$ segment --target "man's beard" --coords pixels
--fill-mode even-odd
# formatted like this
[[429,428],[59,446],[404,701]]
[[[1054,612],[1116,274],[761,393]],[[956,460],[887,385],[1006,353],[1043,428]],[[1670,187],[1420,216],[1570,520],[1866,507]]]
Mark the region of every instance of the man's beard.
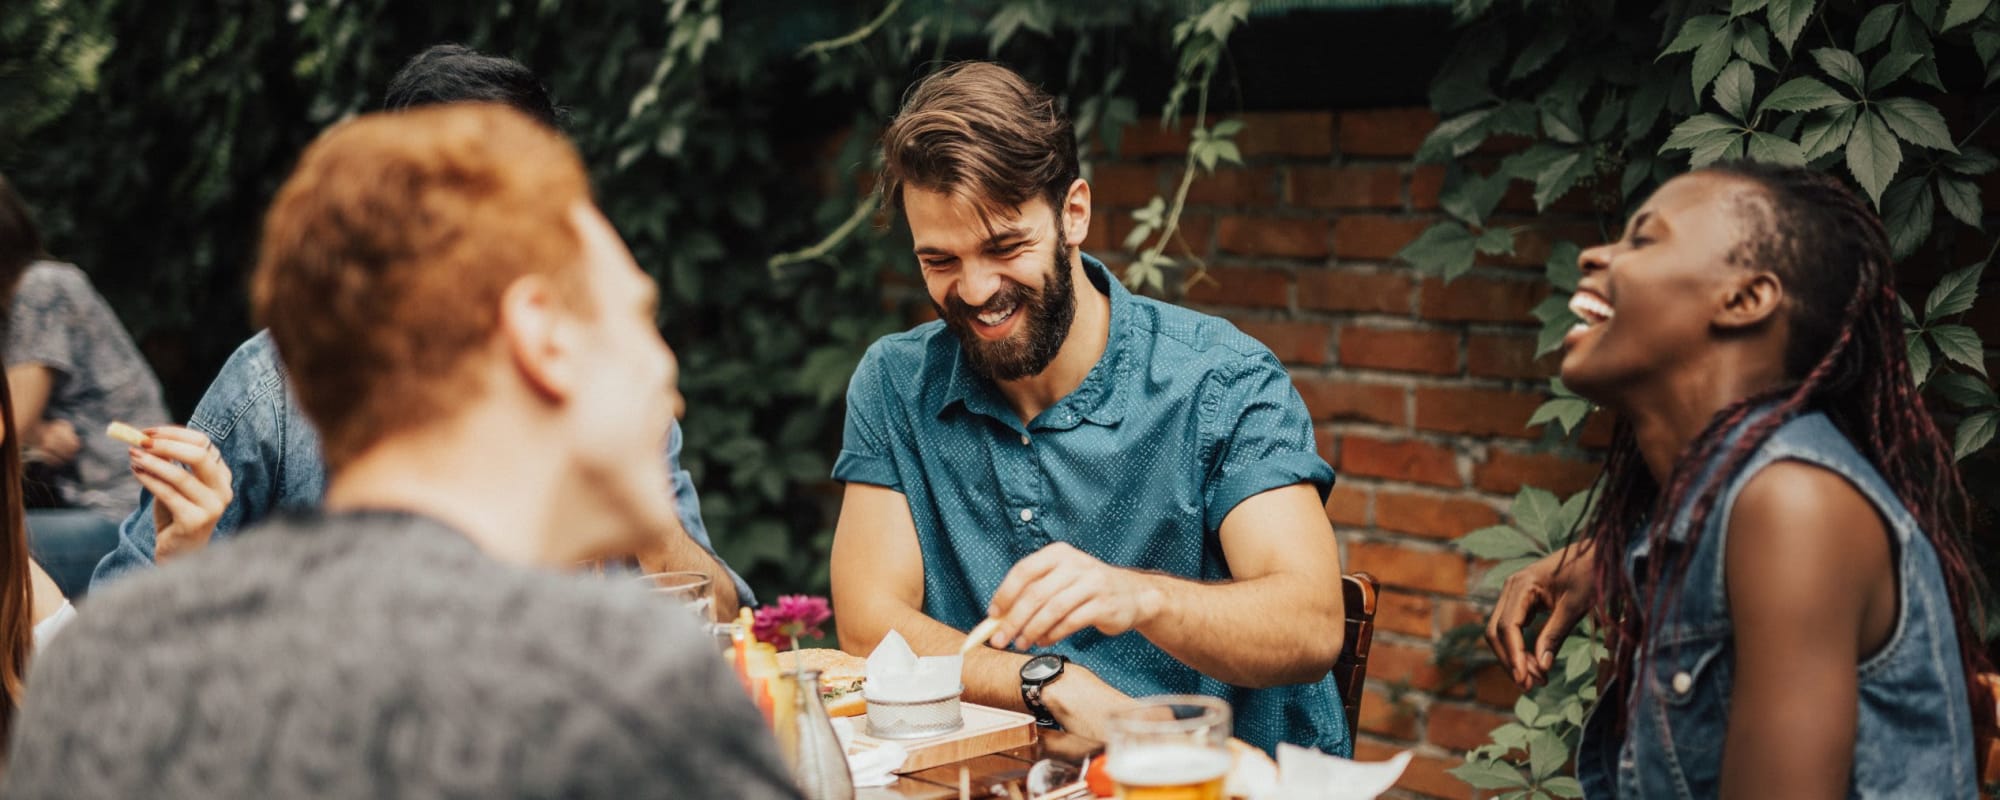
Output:
[[[944,305],[938,307],[940,316],[958,337],[966,360],[975,372],[995,381],[1012,381],[1039,374],[1052,362],[1065,341],[1075,314],[1074,280],[1069,262],[1073,250],[1058,230],[1055,259],[1040,291],[1009,281],[982,307],[976,308],[964,303],[955,293],[948,295]],[[975,318],[982,310],[1004,308],[1015,305],[1014,315],[1026,315],[1019,323],[1020,330],[1002,341],[987,341],[974,331]]]

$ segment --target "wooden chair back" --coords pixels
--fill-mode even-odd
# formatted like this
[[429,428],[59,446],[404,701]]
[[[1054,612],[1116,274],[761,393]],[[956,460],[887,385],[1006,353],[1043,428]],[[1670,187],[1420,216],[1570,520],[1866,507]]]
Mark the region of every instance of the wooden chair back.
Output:
[[1378,581],[1366,571],[1343,575],[1342,586],[1345,608],[1344,636],[1341,654],[1332,672],[1341,695],[1348,729],[1351,736],[1359,734],[1358,721],[1377,609]]

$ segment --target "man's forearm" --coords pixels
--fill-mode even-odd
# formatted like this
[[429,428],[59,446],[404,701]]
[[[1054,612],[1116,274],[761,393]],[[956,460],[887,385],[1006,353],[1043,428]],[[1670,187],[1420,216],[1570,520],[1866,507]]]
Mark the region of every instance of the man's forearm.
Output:
[[1337,661],[1345,633],[1339,578],[1326,585],[1303,574],[1283,573],[1224,583],[1202,583],[1148,572],[1144,577],[1158,604],[1136,630],[1170,655],[1207,676],[1238,686],[1261,687],[1309,682],[1323,677]]
[[[916,609],[898,604],[882,603],[854,616],[863,619],[853,620],[844,617],[839,630],[842,649],[866,657],[891,630],[898,631],[918,655],[950,655],[956,653],[967,633],[938,622]],[[1031,656],[982,646],[966,654],[961,675],[966,688],[965,701],[1024,712],[1025,706],[1020,696],[1020,669]]]
[[709,575],[713,598],[713,616],[718,621],[731,621],[737,616],[740,602],[733,576],[720,560],[698,544],[676,523],[672,531],[667,532],[658,546],[637,556],[641,566],[647,573],[671,571],[693,571]]

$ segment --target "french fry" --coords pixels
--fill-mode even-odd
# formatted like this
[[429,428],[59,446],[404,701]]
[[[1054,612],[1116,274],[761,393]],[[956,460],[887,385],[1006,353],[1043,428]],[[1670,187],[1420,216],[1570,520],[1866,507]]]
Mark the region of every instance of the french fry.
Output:
[[997,631],[1001,623],[999,619],[989,617],[973,628],[960,647],[958,654],[964,656],[981,645]]
[[114,421],[107,426],[106,435],[134,447],[141,447],[148,441],[149,437],[138,429],[122,422]]

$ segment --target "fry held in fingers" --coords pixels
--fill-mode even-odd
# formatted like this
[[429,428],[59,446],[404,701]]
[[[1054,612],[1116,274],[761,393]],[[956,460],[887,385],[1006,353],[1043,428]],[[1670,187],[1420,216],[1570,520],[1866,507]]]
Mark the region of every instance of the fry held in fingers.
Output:
[[143,447],[150,438],[142,431],[123,422],[113,421],[107,426],[106,435],[134,447]]

